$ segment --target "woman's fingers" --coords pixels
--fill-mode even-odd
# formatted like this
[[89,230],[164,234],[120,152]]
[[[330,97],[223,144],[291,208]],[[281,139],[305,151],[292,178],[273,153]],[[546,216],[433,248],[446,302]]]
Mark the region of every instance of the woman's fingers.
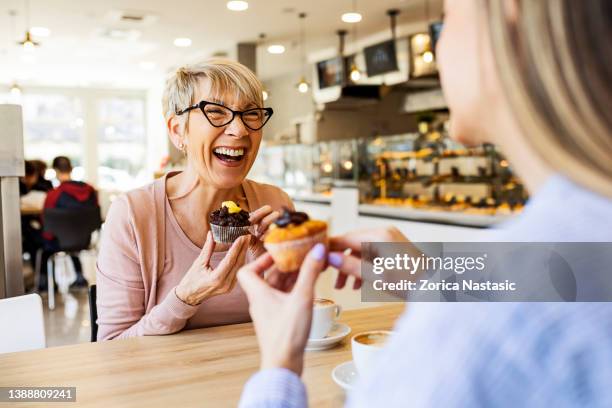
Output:
[[300,271],[295,284],[294,290],[297,290],[308,297],[314,297],[314,285],[319,274],[325,266],[326,260],[326,247],[322,244],[316,244],[311,250],[306,257],[300,268]]
[[329,265],[339,270],[342,274],[354,276],[356,278],[361,279],[361,260],[353,255],[346,255],[341,252],[330,252],[328,256],[328,261]]
[[335,289],[341,289],[345,287],[348,276],[348,275],[341,272],[339,272],[337,277],[335,285]]
[[205,242],[199,256],[201,261],[201,265],[205,267],[209,265],[209,262],[215,248],[215,243],[211,230],[207,234]]
[[280,216],[280,212],[276,211],[273,211],[262,219],[256,232],[256,237],[260,237],[267,231],[271,224],[277,220]]
[[253,224],[258,224],[262,219],[273,211],[271,206],[269,205],[265,205],[254,211],[249,214],[249,221]]
[[236,263],[244,247],[248,247],[248,244],[250,239],[250,235],[245,235],[236,239],[222,260],[215,269],[217,276],[226,276],[232,269]]
[[354,254],[360,254],[361,250],[361,244],[365,242],[409,242],[407,238],[395,227],[391,226],[392,227],[387,227],[356,231],[344,235],[332,237],[330,239],[330,251],[343,251],[348,248],[350,248]]
[[237,272],[237,279],[250,301],[255,296],[263,291],[267,291],[269,287],[262,277],[265,271],[273,265],[273,260],[269,254],[265,254],[245,266],[244,266]]

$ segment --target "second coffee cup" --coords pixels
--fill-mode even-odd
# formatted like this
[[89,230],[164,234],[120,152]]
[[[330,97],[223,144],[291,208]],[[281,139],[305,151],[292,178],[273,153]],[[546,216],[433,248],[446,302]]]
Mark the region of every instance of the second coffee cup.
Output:
[[309,335],[309,339],[322,339],[326,337],[332,329],[342,310],[341,306],[328,299],[316,298],[313,303],[313,312],[311,329]]

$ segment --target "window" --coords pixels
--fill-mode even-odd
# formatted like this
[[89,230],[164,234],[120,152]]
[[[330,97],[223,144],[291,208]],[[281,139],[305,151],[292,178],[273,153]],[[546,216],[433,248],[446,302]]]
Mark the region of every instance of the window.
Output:
[[145,112],[144,99],[132,98],[111,97],[98,100],[97,108],[98,124],[97,130],[98,150],[98,182],[101,189],[126,190],[134,188],[145,183],[148,179],[145,169],[146,159]]
[[83,165],[84,157],[83,105],[80,98],[57,94],[27,94],[21,95],[21,103],[23,111],[24,125],[24,153],[26,159],[39,159],[51,164],[54,157],[62,155],[70,158],[75,169],[73,176],[76,179],[82,179],[84,175]]

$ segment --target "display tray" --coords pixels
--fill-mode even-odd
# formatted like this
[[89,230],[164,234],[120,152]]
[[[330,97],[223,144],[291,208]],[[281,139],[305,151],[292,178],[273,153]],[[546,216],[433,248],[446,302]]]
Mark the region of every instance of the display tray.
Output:
[[513,218],[513,214],[498,214],[494,215],[484,214],[474,214],[431,209],[419,209],[406,206],[399,206],[376,204],[359,204],[359,214],[362,215],[406,220],[410,221],[429,222],[444,224],[485,228]]

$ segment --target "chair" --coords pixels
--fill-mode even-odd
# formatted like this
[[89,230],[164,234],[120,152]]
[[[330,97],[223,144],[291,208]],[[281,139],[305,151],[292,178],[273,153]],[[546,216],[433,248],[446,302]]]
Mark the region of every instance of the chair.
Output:
[[37,294],[26,295],[4,299],[0,299],[0,329],[0,353],[5,353],[38,349],[46,347],[46,341],[42,301],[41,297]]
[[91,342],[97,342],[97,334],[98,330],[97,319],[97,306],[96,302],[97,296],[97,287],[95,283],[89,287],[88,295],[89,301],[90,320],[91,334]]
[[47,260],[48,293],[49,309],[53,310],[55,307],[55,292],[53,274],[54,264],[58,256],[65,256],[67,253],[77,255],[80,251],[88,249],[90,245],[92,232],[100,228],[101,224],[100,207],[88,207],[86,208],[71,209],[59,208],[49,208],[44,210],[42,215],[44,231],[53,234],[56,238],[59,245],[58,252],[56,252]]

